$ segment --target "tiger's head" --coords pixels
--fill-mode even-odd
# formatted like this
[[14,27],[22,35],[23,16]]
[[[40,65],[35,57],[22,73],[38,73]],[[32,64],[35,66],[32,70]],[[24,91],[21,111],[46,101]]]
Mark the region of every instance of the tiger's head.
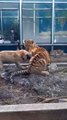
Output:
[[26,50],[28,51],[38,46],[36,44],[33,40],[24,40],[23,43]]

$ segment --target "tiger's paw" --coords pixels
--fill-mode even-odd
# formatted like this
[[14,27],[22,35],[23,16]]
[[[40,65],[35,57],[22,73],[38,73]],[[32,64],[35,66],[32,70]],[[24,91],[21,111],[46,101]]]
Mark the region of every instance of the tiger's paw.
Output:
[[49,72],[47,71],[42,71],[41,74],[44,75],[49,75]]

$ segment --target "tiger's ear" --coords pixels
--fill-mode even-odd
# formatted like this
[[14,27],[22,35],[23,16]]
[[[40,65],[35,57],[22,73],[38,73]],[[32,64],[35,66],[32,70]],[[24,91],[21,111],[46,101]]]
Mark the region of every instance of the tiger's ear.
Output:
[[26,40],[23,40],[23,44],[24,44]]

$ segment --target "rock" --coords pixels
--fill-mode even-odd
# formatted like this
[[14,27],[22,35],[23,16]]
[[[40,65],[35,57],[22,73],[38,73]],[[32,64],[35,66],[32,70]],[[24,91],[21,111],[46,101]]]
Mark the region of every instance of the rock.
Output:
[[52,63],[48,66],[49,72],[52,72],[58,70],[57,64],[56,63]]
[[30,87],[31,85],[31,84],[28,79],[24,78],[23,78],[18,81],[17,82],[21,85],[26,87]]

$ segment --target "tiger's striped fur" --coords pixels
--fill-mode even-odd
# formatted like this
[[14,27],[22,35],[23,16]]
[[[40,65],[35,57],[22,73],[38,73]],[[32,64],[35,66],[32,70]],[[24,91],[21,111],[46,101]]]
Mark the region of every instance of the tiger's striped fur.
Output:
[[[29,75],[30,73],[34,73],[44,75],[49,75],[49,72],[47,71],[45,71],[44,66],[44,64],[46,68],[46,61],[45,60],[41,58],[40,60],[36,62],[36,61],[38,58],[39,54],[35,55],[34,58],[33,56],[29,62],[29,67],[28,65],[27,69],[23,70],[21,70],[11,73],[10,78],[11,83],[15,82],[13,81],[13,77],[21,74],[24,75]],[[32,61],[33,59],[33,63]],[[36,56],[36,57],[35,58],[35,56]]]
[[25,40],[24,42],[24,46],[27,51],[32,54],[32,56],[36,55],[37,54],[42,53],[41,57],[40,58],[42,57],[47,60],[46,61],[47,64],[51,62],[50,56],[48,52],[45,48],[41,47],[40,47],[32,40]]

